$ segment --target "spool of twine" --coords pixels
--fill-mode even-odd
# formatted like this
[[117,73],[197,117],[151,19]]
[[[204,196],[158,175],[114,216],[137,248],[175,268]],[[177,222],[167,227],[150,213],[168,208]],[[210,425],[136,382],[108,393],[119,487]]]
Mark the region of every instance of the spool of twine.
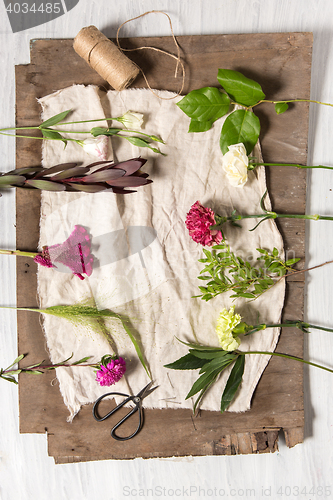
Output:
[[120,91],[128,87],[134,80],[140,72],[139,68],[119,50],[117,46],[94,26],[90,26],[81,29],[75,38],[73,48],[92,68],[116,90]]

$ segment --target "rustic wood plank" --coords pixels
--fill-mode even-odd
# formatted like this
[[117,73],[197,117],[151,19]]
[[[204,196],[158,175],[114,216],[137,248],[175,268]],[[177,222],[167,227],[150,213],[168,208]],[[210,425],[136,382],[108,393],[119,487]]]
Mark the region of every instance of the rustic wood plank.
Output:
[[[110,425],[93,421],[90,407],[84,407],[71,424],[66,423],[67,412],[57,385],[51,385],[55,374],[47,373],[35,383],[35,378],[24,375],[20,375],[20,432],[48,432],[49,453],[59,463],[115,458],[126,458],[182,455],[202,455],[269,452],[276,450],[279,429],[284,429],[287,445],[292,446],[303,439],[304,418],[303,401],[303,371],[301,365],[278,358],[272,358],[254,393],[252,409],[236,416],[227,412],[221,416],[218,412],[202,412],[194,419],[190,410],[146,410],[146,424],[141,433],[129,442],[120,444],[109,437]],[[207,85],[218,86],[216,78],[218,67],[232,68],[244,72],[261,83],[268,98],[275,99],[309,97],[312,38],[310,33],[280,33],[276,34],[186,36],[178,38],[186,61],[186,83],[184,92]],[[39,122],[40,109],[36,99],[74,83],[95,84],[108,91],[108,85],[72,50],[72,40],[36,40],[31,42],[31,61],[29,65],[16,67],[17,126],[33,125]],[[306,163],[308,111],[308,105],[295,106],[284,115],[276,116],[273,107],[265,104],[257,111],[263,125],[260,139],[265,160],[273,161]],[[286,167],[273,167],[267,170],[268,185],[274,211],[305,213],[306,176],[304,171]],[[38,193],[17,190],[17,248],[33,250],[38,244],[40,199]],[[152,87],[178,91],[181,77],[174,78],[174,61],[154,52],[138,51],[129,55],[144,70]],[[25,360],[37,361],[47,358],[43,334],[37,314],[18,312],[19,352],[30,353]],[[36,306],[36,266],[20,257],[17,268],[17,292],[18,306]],[[281,220],[278,224],[284,239],[286,252],[293,252],[304,261],[304,222]],[[283,319],[303,318],[303,274],[298,274],[292,282],[289,277]],[[17,139],[17,167],[40,163],[40,141]],[[299,356],[303,355],[303,333],[289,328],[282,331],[277,350]],[[128,48],[147,45],[174,51],[173,41],[170,37],[122,39],[121,45]],[[138,77],[134,86],[146,87],[143,77]],[[171,426],[174,431],[172,435],[160,431]]]

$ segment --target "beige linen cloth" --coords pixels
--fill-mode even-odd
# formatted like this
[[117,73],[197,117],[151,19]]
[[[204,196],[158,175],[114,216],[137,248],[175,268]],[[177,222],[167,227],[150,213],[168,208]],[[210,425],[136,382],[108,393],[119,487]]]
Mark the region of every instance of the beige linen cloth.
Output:
[[[175,104],[181,98],[162,100],[146,89],[131,89],[120,92],[110,91],[102,98],[97,87],[76,85],[40,99],[44,120],[71,107],[73,111],[68,121],[117,117],[129,110],[143,113],[145,117],[144,132],[160,136],[166,142],[159,147],[166,156],[159,155],[145,148],[138,149],[124,139],[112,138],[112,154],[117,162],[140,156],[149,159],[143,169],[154,180],[152,184],[138,188],[136,193],[116,196],[111,192],[92,194],[42,192],[39,246],[62,243],[77,224],[84,226],[91,236],[95,264],[91,277],[82,281],[70,273],[38,267],[38,290],[41,307],[94,301],[99,308],[107,308],[127,316],[141,345],[155,384],[159,386],[144,402],[146,408],[192,408],[195,399],[184,400],[198,375],[198,371],[175,371],[162,367],[187,353],[187,348],[175,339],[217,346],[216,325],[218,316],[223,307],[229,308],[234,302],[224,294],[206,302],[192,296],[198,294],[198,285],[203,283],[197,279],[202,267],[198,260],[203,257],[202,247],[190,239],[184,223],[187,212],[197,200],[222,215],[230,214],[235,208],[239,214],[261,213],[260,200],[266,189],[265,173],[263,166],[249,173],[249,180],[243,189],[230,186],[222,169],[222,154],[219,147],[219,138],[223,119],[218,120],[207,133],[188,133],[189,119]],[[59,362],[74,353],[74,360],[91,355],[94,362],[115,349],[127,362],[126,376],[115,386],[102,388],[96,383],[94,369],[87,367],[57,368],[57,376],[64,401],[70,412],[70,422],[82,405],[93,402],[101,395],[112,390],[136,393],[150,381],[141,365],[131,342],[118,320],[109,320],[106,325],[114,342],[112,347],[103,332],[45,314],[44,330],[52,362]],[[283,241],[273,220],[266,221],[253,232],[247,231],[256,224],[255,220],[241,221],[242,229],[225,224],[225,234],[233,251],[244,258],[256,260],[259,255],[255,248],[278,249],[283,256]],[[260,312],[260,322],[279,322],[284,300],[284,279],[254,302],[236,299],[236,309],[248,323],[256,324]],[[269,356],[250,355],[246,357],[244,378],[235,400],[228,411],[240,412],[249,409],[253,392],[269,360]],[[79,161],[86,165],[94,161],[79,145],[69,142],[66,148],[59,141],[43,141],[43,164],[48,167],[62,162]],[[242,350],[274,350],[279,334],[278,329],[270,329],[245,338],[241,345]],[[156,233],[146,241],[144,236],[125,254],[117,250],[114,237],[126,231],[128,236],[133,227],[153,228]],[[229,371],[224,373],[204,397],[201,408],[211,410],[219,410],[221,396]],[[93,126],[107,126],[105,121],[92,124],[69,125],[61,129],[89,130]],[[169,92],[156,91],[161,98],[173,96]]]

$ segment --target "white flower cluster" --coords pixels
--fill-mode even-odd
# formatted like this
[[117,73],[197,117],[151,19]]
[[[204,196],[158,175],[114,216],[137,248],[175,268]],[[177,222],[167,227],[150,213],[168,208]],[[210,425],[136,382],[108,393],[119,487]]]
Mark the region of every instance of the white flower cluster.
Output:
[[223,350],[229,351],[233,351],[238,348],[241,342],[238,337],[234,337],[233,333],[233,329],[240,323],[242,318],[239,314],[235,314],[235,306],[232,306],[229,311],[225,307],[221,312],[217,321],[216,332],[221,346]]

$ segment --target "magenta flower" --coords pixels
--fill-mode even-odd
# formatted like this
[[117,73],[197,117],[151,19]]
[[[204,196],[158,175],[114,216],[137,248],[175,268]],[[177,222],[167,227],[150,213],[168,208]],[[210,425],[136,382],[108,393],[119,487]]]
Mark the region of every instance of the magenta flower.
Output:
[[211,246],[214,244],[219,244],[223,238],[221,231],[214,229],[210,229],[210,227],[216,224],[214,211],[209,208],[206,208],[198,201],[193,204],[187,215],[185,223],[190,235],[194,241],[203,245],[204,246]]
[[96,374],[96,381],[102,386],[109,386],[114,384],[120,380],[126,371],[126,364],[125,360],[121,357],[113,357],[109,356],[104,362],[106,364],[101,364],[99,369]]
[[36,255],[34,261],[43,266],[57,268],[57,264],[63,264],[71,270],[73,274],[77,276],[82,280],[86,277],[82,275],[90,276],[92,274],[93,266],[93,257],[90,252],[91,244],[90,238],[86,230],[83,226],[76,225],[73,231],[64,243],[51,246],[44,246],[42,252]]

